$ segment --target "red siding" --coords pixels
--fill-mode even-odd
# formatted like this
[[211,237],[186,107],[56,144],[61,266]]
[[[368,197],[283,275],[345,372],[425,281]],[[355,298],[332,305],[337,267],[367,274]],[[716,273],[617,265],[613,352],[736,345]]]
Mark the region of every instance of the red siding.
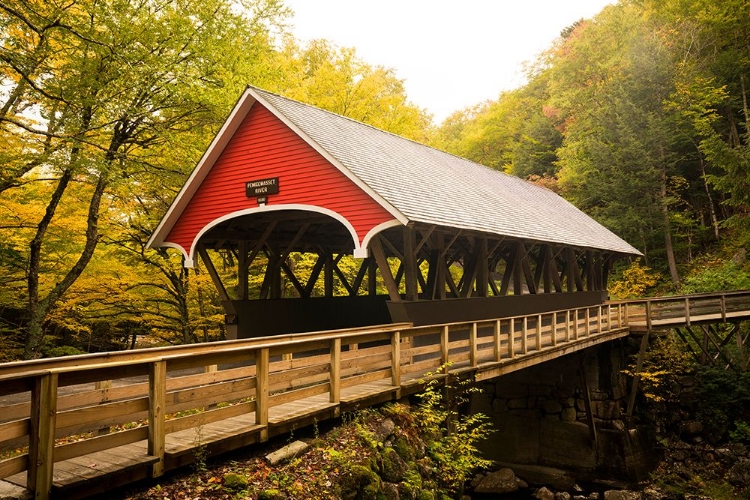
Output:
[[268,205],[293,204],[313,205],[331,210],[346,218],[356,230],[360,243],[370,229],[379,224],[395,218],[263,106],[255,103],[173,227],[165,241],[178,244],[189,253],[195,236],[207,225],[216,219],[230,213],[259,206],[256,199],[245,197],[245,181],[275,177],[279,177],[280,193],[268,196]]

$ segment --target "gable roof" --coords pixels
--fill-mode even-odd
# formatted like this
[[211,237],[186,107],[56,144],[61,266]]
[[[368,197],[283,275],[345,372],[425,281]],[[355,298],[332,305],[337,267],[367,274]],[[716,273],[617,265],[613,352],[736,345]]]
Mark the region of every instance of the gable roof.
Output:
[[402,223],[421,223],[477,231],[516,238],[636,255],[640,252],[552,191],[513,176],[395,135],[345,117],[253,87],[249,87],[166,214],[149,242],[149,247],[162,244],[164,239],[219,154],[238,124],[256,102],[266,107],[369,194]]

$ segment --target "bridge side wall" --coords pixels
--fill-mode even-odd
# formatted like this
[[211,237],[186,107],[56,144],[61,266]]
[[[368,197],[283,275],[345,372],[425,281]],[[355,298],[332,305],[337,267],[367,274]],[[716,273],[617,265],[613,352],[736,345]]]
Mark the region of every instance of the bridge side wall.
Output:
[[[651,470],[658,455],[654,450],[654,443],[645,431],[627,431],[623,420],[626,401],[626,378],[620,371],[626,367],[627,360],[624,344],[618,341],[587,350],[583,366],[580,356],[571,355],[503,376],[482,386],[483,392],[473,397],[470,411],[483,413],[490,416],[496,431],[490,438],[483,450],[486,457],[502,463],[549,467],[575,472],[578,477],[590,475],[594,478],[606,477],[636,481],[644,479]],[[581,365],[588,381],[593,415],[597,429],[597,444],[593,443],[587,423]]]

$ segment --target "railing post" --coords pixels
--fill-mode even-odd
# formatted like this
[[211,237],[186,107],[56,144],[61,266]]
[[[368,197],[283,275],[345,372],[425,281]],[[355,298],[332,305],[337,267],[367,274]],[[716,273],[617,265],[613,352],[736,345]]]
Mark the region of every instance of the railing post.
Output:
[[590,337],[590,307],[586,307],[585,310],[585,324],[584,333],[586,337]]
[[579,338],[579,309],[574,309],[573,311],[574,319],[573,323],[574,335],[574,340],[578,340]]
[[685,314],[686,324],[687,326],[691,326],[690,319],[690,307],[689,298],[685,296],[684,303]]
[[721,310],[722,322],[726,323],[726,298],[725,294],[721,294],[720,300]]
[[256,424],[266,426],[261,432],[260,439],[265,442],[268,438],[268,430],[267,430],[269,415],[269,367],[270,357],[269,348],[262,348],[257,351],[256,358]]
[[497,319],[494,323],[493,331],[494,347],[494,359],[496,362],[501,360],[501,320]]
[[149,368],[149,400],[148,423],[148,455],[154,456],[160,459],[152,466],[151,477],[158,477],[164,474],[164,457],[166,436],[165,432],[166,410],[166,361],[161,360],[150,363]]
[[45,500],[49,498],[51,493],[53,477],[55,427],[56,425],[58,375],[54,373],[47,373],[35,378],[31,399],[28,463],[27,478],[27,488],[34,493],[35,499],[40,500]]
[[558,318],[558,314],[557,312],[553,312],[552,314],[551,312],[551,326],[552,342],[552,346],[556,346],[557,344],[557,338]]
[[542,349],[542,316],[540,313],[538,316],[537,314],[536,329],[536,350],[538,351]]
[[522,349],[522,353],[525,354],[527,353],[527,337],[528,317],[526,316],[523,317],[522,330],[521,345]]
[[392,370],[392,385],[400,387],[401,383],[401,353],[400,349],[401,339],[401,331],[397,331],[393,333],[391,340],[392,354],[391,358]]
[[515,354],[515,334],[514,329],[515,331],[515,322],[514,318],[510,318],[509,322],[508,345],[508,354],[510,359],[514,358]]
[[645,309],[647,331],[650,332],[652,327],[651,308],[651,301],[647,299]]
[[598,307],[598,321],[597,326],[598,324],[598,329],[597,333],[601,334],[603,332],[603,328],[602,307],[600,304]]
[[471,326],[470,333],[469,345],[470,349],[470,365],[475,368],[478,364],[477,357],[477,333],[478,327],[476,322],[473,322]]
[[444,325],[441,332],[441,365],[443,368],[444,373],[448,374],[449,352],[449,325]]
[[565,341],[568,342],[570,341],[570,335],[571,331],[570,324],[570,311],[569,309],[565,311]]
[[340,385],[341,363],[341,337],[332,339],[330,355],[330,403],[340,403]]

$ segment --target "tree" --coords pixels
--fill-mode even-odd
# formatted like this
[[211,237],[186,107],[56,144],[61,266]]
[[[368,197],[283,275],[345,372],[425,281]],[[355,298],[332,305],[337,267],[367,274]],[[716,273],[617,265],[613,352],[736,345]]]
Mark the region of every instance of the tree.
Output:
[[[234,4],[224,0],[151,0],[135,3],[125,0],[73,0],[67,3],[11,0],[0,5],[0,25],[3,31],[0,74],[9,90],[0,109],[0,135],[22,158],[1,173],[0,189],[23,185],[32,171],[39,171],[38,182],[46,184],[43,213],[33,224],[33,231],[24,248],[14,246],[14,250],[27,256],[26,277],[27,313],[24,358],[39,357],[43,336],[43,323],[60,299],[80,277],[91,260],[102,236],[100,217],[114,195],[123,185],[137,186],[156,174],[175,170],[175,165],[164,165],[156,154],[163,151],[169,140],[179,140],[182,131],[216,124],[227,108],[226,88],[237,67],[249,67],[249,61],[239,62],[234,55],[238,44],[246,46],[254,53],[272,49],[269,29],[285,14],[277,0],[262,0],[242,4],[253,17],[238,14]],[[66,255],[54,277],[44,273],[45,261],[50,255],[50,233],[60,212],[68,202],[86,205],[84,237],[70,240],[78,249]],[[67,193],[77,185],[77,200],[73,201]],[[180,147],[177,141],[167,147]],[[24,221],[25,230],[31,221]]]

